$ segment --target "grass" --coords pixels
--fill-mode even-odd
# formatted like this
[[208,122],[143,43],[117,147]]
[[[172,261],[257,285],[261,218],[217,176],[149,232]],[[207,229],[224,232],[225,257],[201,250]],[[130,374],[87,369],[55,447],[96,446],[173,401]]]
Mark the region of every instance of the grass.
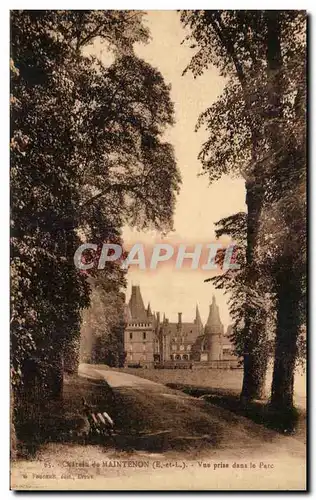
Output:
[[157,382],[166,385],[171,383],[176,384],[180,384],[199,387],[209,389],[225,389],[232,393],[239,394],[241,389],[243,373],[241,369],[227,370],[206,369],[206,368],[194,370],[170,369],[150,369],[140,368],[136,369],[132,368],[127,368],[119,369],[115,368],[114,370],[121,371]]
[[185,393],[194,397],[202,398],[206,401],[213,405],[219,406],[251,420],[256,423],[284,434],[295,435],[299,437],[303,442],[306,442],[306,427],[305,429],[306,416],[305,412],[296,408],[290,408],[286,411],[281,412],[271,407],[267,400],[259,401],[254,401],[245,405],[241,404],[239,396],[231,392],[223,390],[213,390],[189,385],[170,383],[166,385],[173,389],[180,390]]
[[[22,405],[19,422],[16,422],[16,429],[22,455],[27,456],[34,455],[41,444],[49,442],[79,442],[72,431],[82,424],[83,412],[81,396],[84,396],[91,405],[107,411],[110,415],[115,416],[116,426],[118,430],[117,447],[124,449],[143,447],[141,439],[148,440],[143,433],[155,432],[161,428],[167,429],[168,417],[172,428],[174,416],[174,406],[168,412],[168,403],[164,398],[162,414],[157,406],[163,403],[157,397],[149,398],[141,393],[135,394],[132,390],[113,392],[106,382],[88,379],[74,375],[67,375],[64,381],[63,399],[49,402],[39,401]],[[242,370],[176,370],[120,369],[122,371],[163,384],[171,389],[181,391],[196,398],[203,396],[212,416],[212,405],[228,410],[233,414],[243,416],[250,420],[267,428],[271,428],[283,433],[294,434],[301,441],[306,442],[306,416],[303,410],[292,409],[285,415],[273,411],[266,402],[254,402],[246,407],[241,406],[239,399],[242,377]],[[88,442],[93,443],[90,435]],[[147,417],[153,415],[152,421]],[[160,420],[160,412],[164,425]],[[145,429],[148,424],[150,429]]]
[[281,413],[270,407],[268,400],[252,402],[246,406],[241,405],[239,396],[241,391],[243,374],[242,370],[225,370],[205,369],[195,370],[147,369],[141,368],[137,369],[125,368],[120,370],[122,371],[163,384],[172,389],[179,390],[187,394],[197,398],[202,397],[211,404],[227,409],[238,415],[245,417],[256,423],[284,434],[294,435],[302,442],[306,443],[306,411],[303,409],[291,408],[286,412]]
[[106,382],[89,379],[76,376],[66,376],[64,383],[63,399],[25,407],[23,424],[17,427],[17,432],[20,444],[18,458],[26,458],[35,457],[41,445],[48,443],[72,444],[84,444],[72,434],[73,430],[83,417],[81,396],[84,396],[91,405],[100,409],[104,408],[115,420],[115,433],[113,439],[96,438],[90,435],[84,443],[103,445],[104,449],[113,448],[118,452],[132,453],[136,450],[159,453],[168,451],[197,453],[206,447],[216,447],[226,427],[226,420],[224,416],[220,421],[213,411],[205,412],[205,403],[201,402],[196,405],[192,405],[192,399],[180,397],[178,392],[168,391],[169,397],[165,398],[165,392],[155,391],[148,393],[130,388],[122,388],[118,391],[111,389]]
[[[19,420],[15,421],[15,425],[19,446],[19,456],[30,456],[34,455],[41,444],[48,442],[72,442],[77,440],[83,421],[82,395],[93,406],[103,407],[108,409],[112,407],[114,398],[112,390],[105,381],[98,381],[86,379],[75,375],[66,375],[64,379],[63,394],[63,398],[56,400],[39,400],[35,401],[21,402],[19,410]],[[78,429],[78,434],[71,432]]]

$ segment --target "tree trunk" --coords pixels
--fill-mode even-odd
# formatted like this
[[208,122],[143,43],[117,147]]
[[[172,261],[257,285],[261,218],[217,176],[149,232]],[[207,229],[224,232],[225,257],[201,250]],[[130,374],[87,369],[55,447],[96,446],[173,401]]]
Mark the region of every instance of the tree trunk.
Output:
[[[267,30],[266,48],[267,68],[267,90],[268,108],[265,120],[265,129],[268,134],[272,150],[271,154],[276,158],[280,144],[279,123],[275,120],[282,117],[281,97],[282,93],[282,61],[280,41],[280,34],[279,13],[275,11],[265,11]],[[268,359],[264,347],[265,335],[262,335],[266,322],[255,321],[256,312],[249,302],[247,308],[245,322],[245,332],[246,336],[244,362],[244,378],[241,396],[242,400],[260,399],[264,394],[264,385]],[[255,166],[253,174],[254,182],[248,182],[247,189],[248,222],[247,233],[247,248],[248,286],[250,291],[255,290],[258,277],[255,260],[255,252],[261,212],[264,196],[264,178]],[[253,144],[252,161],[257,165],[257,148],[258,138],[253,134]],[[261,177],[263,185],[259,186],[255,184]]]
[[63,383],[64,367],[62,349],[60,351],[54,354],[54,358],[51,361],[51,366],[48,373],[48,378],[47,382],[48,390],[48,397],[54,399],[61,399],[63,392]]
[[247,351],[244,353],[244,357],[243,364],[244,362],[243,382],[240,401],[245,404],[254,400],[263,399],[266,397],[265,388],[266,374],[268,363],[268,358],[265,344],[262,340],[262,333],[265,334],[264,329],[265,327],[264,323],[259,327],[264,332],[253,329],[252,327],[247,333],[251,338],[246,342],[246,347]]
[[276,278],[277,284],[277,323],[274,366],[271,401],[272,406],[282,410],[293,408],[293,399],[295,364],[297,352],[297,342],[299,333],[300,317],[300,289],[295,272],[291,273],[291,268],[287,268],[278,273]]
[[[264,192],[264,185],[257,184],[260,177],[257,164],[257,155],[260,137],[262,136],[259,115],[255,123],[252,119],[253,108],[252,104],[253,90],[249,85],[242,61],[239,59],[235,44],[230,32],[225,28],[220,11],[215,16],[213,11],[206,11],[205,15],[217,35],[219,42],[225,49],[233,64],[243,92],[244,101],[252,136],[252,162],[254,166],[251,176],[246,185],[248,213],[247,221],[247,286],[251,293],[258,281],[258,276],[255,270],[254,256],[257,243],[258,231]],[[254,321],[256,311],[252,310],[249,300],[245,313],[245,332],[243,385],[240,399],[244,402],[254,399],[261,399],[264,392],[265,377],[267,365],[266,353],[263,346],[265,322]],[[252,60],[254,67],[257,62]]]
[[[276,292],[277,312],[276,338],[274,367],[272,387],[271,402],[274,407],[285,410],[293,407],[293,397],[295,364],[297,352],[297,341],[299,333],[300,319],[300,301],[301,297],[300,286],[300,277],[297,271],[297,263],[292,255],[292,244],[284,241],[282,250],[283,254],[277,267],[274,275]],[[282,143],[283,134],[281,129],[283,113],[282,105],[283,79],[282,71],[283,65],[281,47],[281,36],[280,15],[279,11],[265,11],[267,27],[267,68],[268,90],[268,113],[266,122],[271,151],[274,156],[275,168],[279,168],[279,151],[281,147],[285,153],[287,146]],[[289,228],[292,220],[288,220]],[[287,214],[284,219],[287,220]]]
[[69,340],[65,343],[64,350],[64,370],[66,373],[73,374],[78,373],[79,364],[80,346],[80,338],[76,338]]
[[14,388],[10,387],[10,456],[11,460],[15,459],[17,455],[17,441],[15,425],[14,418],[14,394],[13,389]]
[[[265,379],[267,367],[267,355],[265,347],[265,317],[261,317],[260,313],[251,304],[251,297],[248,299],[245,314],[245,335],[243,384],[241,394],[241,401],[245,404],[250,401],[256,399],[261,399],[264,397]],[[255,260],[255,253],[264,193],[264,189],[262,185],[258,185],[255,181],[248,181],[246,184],[247,196],[246,200],[248,209],[247,220],[247,249],[246,254],[247,268],[247,286],[250,294],[258,288],[258,282],[259,276]],[[256,156],[256,142],[254,139],[253,150],[253,159],[255,162]]]

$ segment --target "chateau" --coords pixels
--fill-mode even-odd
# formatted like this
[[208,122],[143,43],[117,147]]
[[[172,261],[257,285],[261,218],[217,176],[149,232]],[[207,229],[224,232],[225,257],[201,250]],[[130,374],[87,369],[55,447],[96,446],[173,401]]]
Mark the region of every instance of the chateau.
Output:
[[182,322],[182,312],[178,312],[178,323],[170,323],[165,314],[161,320],[160,313],[155,314],[151,311],[150,304],[145,308],[139,286],[132,286],[131,297],[125,311],[126,327],[124,337],[124,343],[126,355],[125,365],[139,365],[149,367],[160,365],[167,367],[179,367],[183,365],[209,365],[213,367],[237,367],[238,361],[233,352],[233,348],[229,336],[231,332],[230,326],[225,333],[220,318],[219,309],[213,296],[207,321],[204,328],[198,308],[196,305],[195,319],[191,322]]

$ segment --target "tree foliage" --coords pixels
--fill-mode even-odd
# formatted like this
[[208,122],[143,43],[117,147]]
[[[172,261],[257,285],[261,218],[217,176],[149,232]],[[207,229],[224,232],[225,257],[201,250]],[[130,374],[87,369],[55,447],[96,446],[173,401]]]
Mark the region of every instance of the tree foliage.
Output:
[[[306,14],[301,11],[182,11],[181,21],[190,30],[187,38],[197,50],[186,71],[191,70],[196,78],[213,63],[226,79],[226,86],[221,96],[200,116],[197,126],[205,126],[209,135],[199,155],[204,170],[213,182],[225,174],[242,175],[245,179],[248,209],[246,228],[245,258],[246,268],[241,272],[226,273],[215,279],[215,285],[232,292],[231,310],[235,325],[235,341],[237,347],[244,344],[244,352],[261,354],[260,358],[254,354],[252,363],[245,359],[243,392],[252,397],[258,394],[255,378],[260,381],[259,370],[263,358],[261,349],[271,336],[271,327],[276,319],[276,359],[284,358],[282,368],[288,375],[278,379],[291,379],[288,359],[293,372],[293,360],[297,354],[297,334],[304,317],[304,297],[306,228],[305,223],[305,137],[306,49],[305,36]],[[240,218],[238,213],[220,222],[222,233],[238,236]],[[298,312],[300,319],[288,314],[284,299],[285,283],[293,290],[288,308]],[[285,319],[286,313],[291,318],[294,331],[290,341],[286,332],[291,321]],[[267,305],[271,313],[268,317],[273,321],[265,322]],[[254,390],[248,390],[251,383]],[[283,311],[280,316],[281,302]]]
[[90,307],[83,312],[81,331],[81,358],[83,362],[98,363],[103,363],[110,366],[119,367],[123,365],[125,360],[124,341],[125,319],[124,320],[125,295],[119,292],[119,287],[105,281],[103,277],[98,276],[95,278],[91,278],[91,285],[92,291],[90,301]]
[[[173,123],[173,107],[167,86],[159,72],[134,55],[133,43],[148,41],[148,30],[143,26],[141,12],[117,11],[13,11],[11,17],[11,161],[12,300],[11,327],[13,382],[19,382],[30,360],[41,371],[52,365],[61,365],[55,359],[79,336],[82,310],[89,305],[90,287],[87,276],[76,269],[73,262],[74,252],[83,240],[102,242],[121,242],[121,227],[125,223],[146,227],[150,225],[163,231],[172,228],[172,213],[180,180],[171,146],[161,139],[165,128]],[[111,293],[117,294],[124,281],[123,273],[109,264],[104,271],[104,294],[110,282],[113,286]],[[91,54],[90,46],[95,40],[104,44],[114,55],[113,63],[108,66]]]

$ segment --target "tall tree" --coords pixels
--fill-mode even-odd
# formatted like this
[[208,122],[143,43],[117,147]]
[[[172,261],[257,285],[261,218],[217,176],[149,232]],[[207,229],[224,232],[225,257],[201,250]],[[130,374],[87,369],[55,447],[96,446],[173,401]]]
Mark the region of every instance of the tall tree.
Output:
[[[267,71],[270,84],[267,130],[271,154],[267,165],[270,180],[266,194],[263,228],[266,234],[266,239],[262,244],[267,256],[265,264],[272,270],[272,283],[276,301],[277,318],[274,367],[271,400],[274,407],[284,412],[293,407],[293,395],[295,366],[300,356],[300,348],[302,336],[302,329],[306,316],[305,300],[306,290],[306,110],[306,16],[304,12],[266,12],[267,34]],[[273,219],[273,228],[269,221]]]
[[265,95],[264,61],[261,54],[264,42],[264,28],[262,16],[249,11],[184,11],[181,17],[185,26],[189,26],[191,31],[187,38],[195,40],[198,50],[188,67],[196,75],[200,74],[211,64],[216,65],[223,76],[229,79],[222,97],[201,116],[200,123],[206,122],[211,137],[203,146],[200,156],[204,168],[209,174],[211,180],[215,180],[225,173],[233,172],[245,177],[247,213],[246,277],[245,281],[248,291],[246,300],[243,305],[244,313],[244,370],[243,385],[241,397],[246,401],[261,397],[263,393],[267,363],[267,355],[263,356],[265,321],[258,318],[257,305],[252,296],[260,294],[261,290],[258,286],[258,268],[256,262],[256,255],[260,218],[264,196],[264,179],[261,174],[261,163],[265,140],[263,129],[263,110]]
[[[144,226],[151,224],[162,230],[171,228],[175,196],[180,180],[171,146],[161,140],[164,128],[173,123],[173,107],[167,87],[160,73],[133,55],[133,43],[147,40],[148,32],[142,25],[142,12],[113,11],[13,11],[11,20],[12,36],[11,51],[12,97],[11,141],[12,307],[11,326],[13,382],[30,380],[40,374],[44,384],[54,380],[53,394],[60,395],[62,376],[62,352],[80,331],[81,310],[89,304],[89,285],[86,277],[76,269],[73,263],[74,252],[83,239],[92,238],[97,242],[119,241],[123,222]],[[96,39],[103,40],[114,54],[114,63],[106,67],[84,49]],[[108,280],[115,280],[117,276],[110,265],[104,272]]]
[[[275,361],[272,391],[272,400],[275,405],[292,406],[294,371],[301,320],[302,300],[304,293],[305,251],[298,252],[298,238],[292,246],[289,241],[292,230],[305,243],[304,223],[305,135],[304,123],[305,75],[305,13],[300,11],[265,11],[251,12],[237,11],[207,12],[183,13],[183,21],[191,27],[191,36],[196,40],[199,50],[193,58],[189,67],[197,74],[210,63],[217,65],[225,76],[232,67],[238,79],[237,89],[241,95],[237,111],[234,86],[229,82],[220,100],[201,117],[210,131],[210,140],[203,146],[201,157],[206,171],[212,168],[211,179],[232,170],[235,166],[243,172],[246,180],[248,213],[247,218],[247,244],[246,257],[248,271],[245,282],[249,290],[245,307],[245,334],[244,379],[242,395],[247,399],[258,396],[263,385],[262,359],[256,355],[264,330],[264,323],[256,324],[257,313],[251,300],[252,291],[261,291],[259,286],[261,273],[270,273],[277,313]],[[269,206],[278,223],[266,234]],[[246,113],[246,121],[241,120],[242,115]],[[272,246],[267,250],[267,239]],[[295,261],[303,263],[296,267]],[[280,235],[285,235],[281,243]]]
[[[273,353],[272,347],[273,343],[275,327],[274,309],[271,294],[267,294],[267,290],[271,284],[270,277],[267,269],[262,267],[256,285],[256,289],[252,290],[252,294],[249,293],[247,280],[246,265],[247,225],[247,213],[240,212],[222,219],[216,223],[216,237],[228,236],[234,244],[234,250],[233,259],[235,264],[238,264],[239,268],[225,270],[225,248],[218,251],[216,257],[217,263],[221,271],[217,276],[204,280],[207,282],[211,281],[216,288],[223,290],[228,297],[228,303],[230,315],[232,319],[232,329],[231,338],[235,348],[235,352],[238,357],[242,358],[245,352],[247,341],[245,334],[245,305],[247,301],[251,300],[252,307],[256,310],[256,314],[253,318],[254,324],[257,324],[258,330],[262,332],[262,336],[254,347],[254,354],[266,364],[269,355]],[[264,329],[260,328],[264,325]]]

